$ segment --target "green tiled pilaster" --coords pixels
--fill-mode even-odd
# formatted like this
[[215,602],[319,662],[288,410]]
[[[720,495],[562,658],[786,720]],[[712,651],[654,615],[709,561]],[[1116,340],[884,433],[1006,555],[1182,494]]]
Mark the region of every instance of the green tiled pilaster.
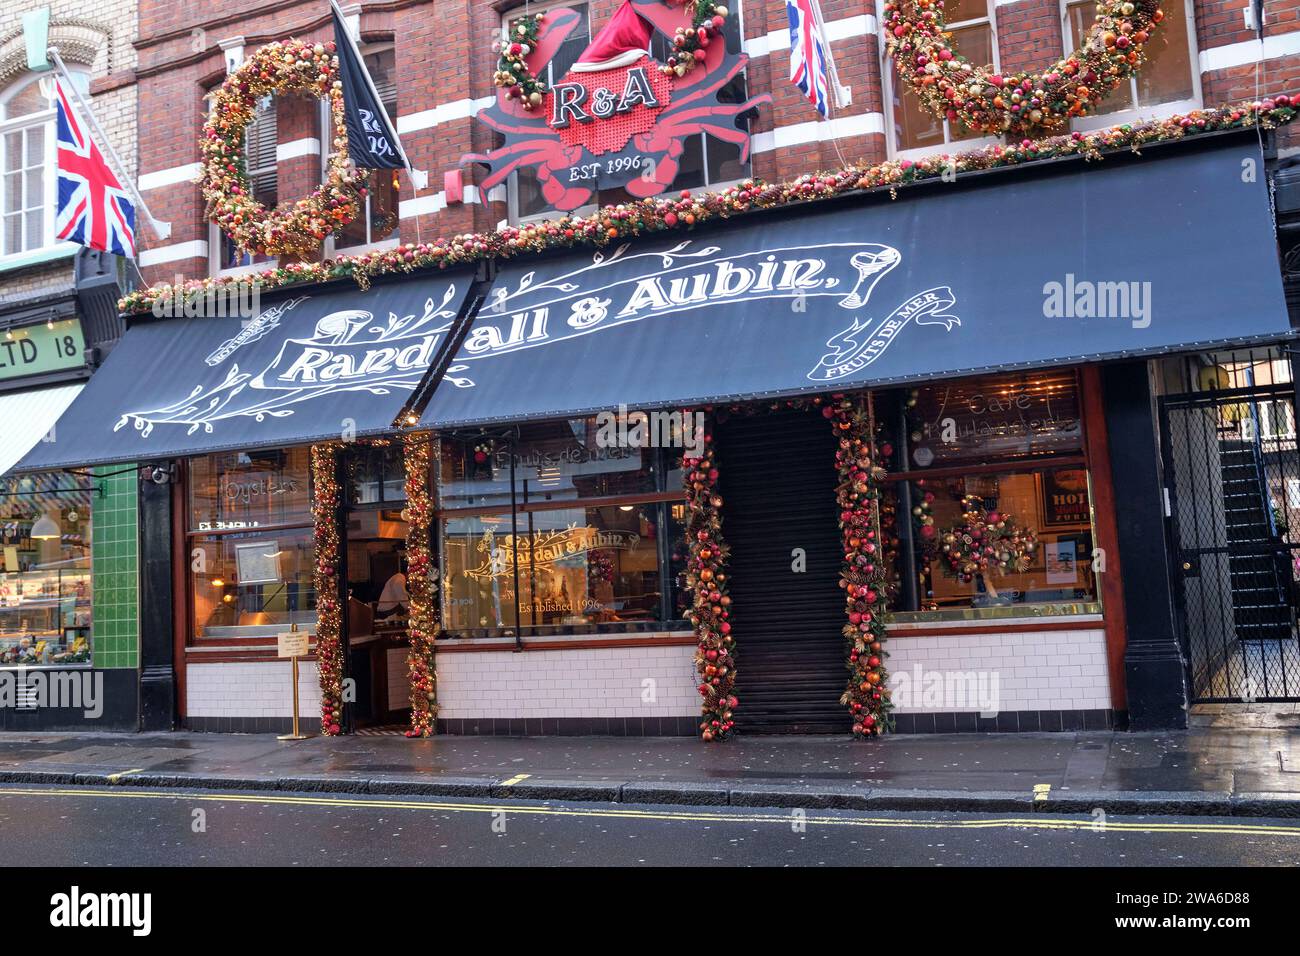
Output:
[[138,624],[138,473],[125,464],[96,469],[96,475],[112,475],[95,479],[104,489],[105,495],[94,499],[92,527],[92,562],[93,590],[92,621],[94,666],[102,668],[134,668],[138,666],[139,631]]

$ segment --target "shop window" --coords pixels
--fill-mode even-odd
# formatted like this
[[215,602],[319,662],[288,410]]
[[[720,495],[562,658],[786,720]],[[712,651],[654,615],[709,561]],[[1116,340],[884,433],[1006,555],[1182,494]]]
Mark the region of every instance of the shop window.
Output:
[[[255,117],[245,131],[244,150],[245,170],[255,199],[268,209],[274,209],[278,202],[278,178],[276,154],[277,138],[276,100],[269,94],[259,100],[255,109]],[[275,257],[250,253],[241,249],[214,223],[210,223],[211,266],[214,273],[237,271],[255,271],[274,261]]]
[[209,639],[272,635],[292,624],[314,625],[316,598],[313,582],[314,540],[312,527],[308,448],[253,452],[233,452],[191,459],[189,465],[187,557],[191,583],[192,636]]
[[[992,143],[998,140],[933,115],[922,106],[919,98],[899,78],[896,65],[886,68],[888,94],[892,103],[892,149],[897,152],[912,152],[918,155],[930,152],[947,152],[956,143],[963,149],[973,148],[986,141]],[[973,64],[1000,70],[995,14],[995,0],[949,0],[944,6],[950,45]]]
[[[1176,0],[1162,7],[1166,15],[1145,46],[1146,60],[1141,70],[1106,99],[1092,116],[1074,121],[1076,128],[1096,128],[1200,108],[1199,71],[1192,68],[1197,61],[1192,0]],[[1066,54],[1071,53],[1080,45],[1095,21],[1096,7],[1094,0],[1080,0],[1063,4],[1063,37]]]
[[[28,74],[0,92],[0,260],[54,245],[54,226],[56,199],[56,150],[54,85],[48,76]],[[73,78],[83,93],[87,89],[84,74],[74,72]]]
[[986,377],[877,394],[875,403],[885,456],[892,469],[880,513],[892,579],[889,601],[896,620],[1098,613],[1098,581],[1093,571],[1094,549],[1091,497],[1077,377],[1073,371],[1050,371]]
[[90,664],[92,611],[91,548],[92,490],[82,478],[60,473],[6,479],[0,489],[0,665],[37,665]]
[[481,633],[544,633],[662,628],[666,621],[678,619],[671,549],[683,534],[679,484],[673,484],[671,467],[678,450],[603,445],[595,418],[526,425],[506,432],[453,434],[442,439],[439,482],[444,626],[454,635]]
[[[334,233],[326,242],[325,256],[332,256],[352,250],[372,249],[378,246],[396,245],[398,241],[400,169],[370,170],[367,179],[367,194],[358,217]],[[381,102],[389,117],[395,122],[397,114],[397,89],[395,51],[393,44],[372,44],[363,47],[363,56]],[[322,178],[335,151],[333,147],[332,123],[327,104],[322,100]]]

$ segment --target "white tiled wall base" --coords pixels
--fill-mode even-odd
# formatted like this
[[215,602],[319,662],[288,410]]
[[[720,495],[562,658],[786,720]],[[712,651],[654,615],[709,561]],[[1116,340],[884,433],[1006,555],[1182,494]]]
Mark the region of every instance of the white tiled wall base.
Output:
[[[658,646],[512,652],[508,650],[441,654],[437,659],[439,718],[448,719],[628,717],[679,717],[699,712],[692,646]],[[962,706],[960,701],[925,699],[923,684],[935,675],[982,674],[985,689],[996,685],[998,711],[1105,710],[1111,707],[1104,631],[1098,627],[1073,630],[911,637],[896,630],[889,639],[889,666],[896,694],[904,678],[912,681],[919,696],[897,707],[898,713],[976,711],[979,706]],[[288,717],[291,713],[291,681],[288,661],[192,664],[187,667],[187,716],[199,718],[234,717]],[[318,716],[320,693],[315,663],[300,663],[300,705],[303,716]],[[389,670],[404,678],[396,660]]]
[[[999,711],[1109,709],[1111,705],[1104,630],[1096,629],[911,637],[896,631],[890,634],[888,666],[895,694],[901,690],[904,678],[916,686],[918,675],[935,687],[933,675],[975,674],[987,688],[996,687]],[[898,704],[897,712],[956,712],[980,709],[947,701],[937,705],[922,694],[908,705]]]
[[[225,717],[255,718],[262,717],[288,717],[292,715],[292,701],[291,666],[288,660],[271,661],[188,664],[186,670],[186,715],[198,718]],[[320,714],[320,694],[318,673],[315,662],[299,661],[300,714],[307,718],[318,718]]]
[[437,657],[439,717],[447,719],[574,717],[657,717],[692,715],[699,712],[693,645],[509,652],[446,653]]

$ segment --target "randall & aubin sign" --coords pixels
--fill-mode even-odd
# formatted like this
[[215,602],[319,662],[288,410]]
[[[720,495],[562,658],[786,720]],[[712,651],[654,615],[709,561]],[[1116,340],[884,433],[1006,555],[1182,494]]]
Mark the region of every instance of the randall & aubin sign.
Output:
[[[511,284],[495,286],[447,379],[460,387],[473,387],[471,360],[545,345],[651,319],[691,311],[701,324],[710,321],[710,308],[752,304],[789,313],[790,361],[804,348],[808,363],[807,383],[833,383],[858,373],[882,356],[909,324],[938,326],[949,332],[961,320],[947,311],[956,304],[950,287],[934,287],[909,296],[883,318],[871,318],[868,308],[875,285],[903,260],[900,251],[888,245],[865,242],[839,242],[755,249],[728,254],[723,247],[687,239],[665,250],[632,251],[630,243],[593,254],[591,261],[543,278],[532,270]],[[825,340],[801,334],[799,316],[814,310],[812,301],[830,301],[844,310],[845,327]]]
[[[879,282],[903,261],[899,250],[886,244],[857,241],[767,245],[719,234],[715,243],[686,238],[673,244],[625,244],[524,272],[517,263],[501,273],[445,377],[454,390],[472,390],[488,376],[496,389],[523,373],[518,364],[505,361],[505,355],[538,349],[524,364],[545,369],[547,347],[650,321],[670,323],[655,331],[669,344],[686,328],[715,324],[719,331],[735,327],[739,316],[761,311],[782,336],[781,363],[800,367],[802,387],[831,386],[857,376],[882,357],[910,325],[955,329],[961,320],[950,312],[957,298],[947,285],[906,293],[891,310],[876,309],[871,297]],[[452,324],[463,289],[448,285],[441,301],[414,299],[424,285],[412,280],[399,308],[384,317],[354,306],[320,314],[328,298],[299,297],[276,304],[208,352],[193,353],[195,385],[164,404],[122,413],[115,429],[132,427],[146,439],[161,425],[210,433],[238,419],[256,437],[259,425],[332,400],[342,412],[354,408],[359,394],[399,395],[388,414],[395,415],[402,400],[424,378]],[[623,344],[611,342],[608,354],[591,372],[609,387],[621,380],[612,358],[625,354]]]

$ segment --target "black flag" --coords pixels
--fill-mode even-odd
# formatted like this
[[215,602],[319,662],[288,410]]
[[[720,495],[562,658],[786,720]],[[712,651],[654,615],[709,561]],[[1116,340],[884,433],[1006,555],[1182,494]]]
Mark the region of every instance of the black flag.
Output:
[[396,131],[378,99],[361,56],[335,4],[331,4],[345,105],[345,122],[348,138],[348,155],[359,169],[395,169],[408,167]]

